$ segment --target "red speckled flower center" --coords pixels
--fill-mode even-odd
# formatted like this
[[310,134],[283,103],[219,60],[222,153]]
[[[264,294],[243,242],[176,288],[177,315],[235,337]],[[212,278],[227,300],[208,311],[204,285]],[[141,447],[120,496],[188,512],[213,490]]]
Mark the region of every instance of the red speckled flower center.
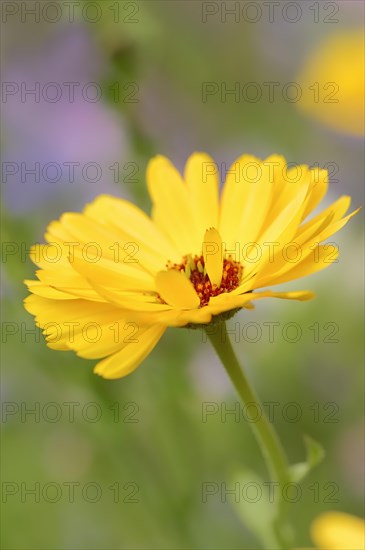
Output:
[[166,263],[166,268],[182,272],[192,283],[200,299],[200,307],[206,306],[209,302],[210,298],[221,294],[230,292],[239,286],[243,270],[243,266],[238,262],[234,261],[231,256],[223,260],[223,271],[221,283],[219,287],[215,284],[212,285],[204,266],[204,260],[203,256],[184,256],[182,264],[174,264],[171,262]]

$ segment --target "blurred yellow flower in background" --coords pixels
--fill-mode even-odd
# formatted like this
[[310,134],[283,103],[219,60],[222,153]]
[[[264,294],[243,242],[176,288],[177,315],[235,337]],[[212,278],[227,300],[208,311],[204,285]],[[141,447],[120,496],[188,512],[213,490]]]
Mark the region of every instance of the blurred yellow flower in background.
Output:
[[304,92],[302,99],[295,104],[307,114],[334,130],[348,134],[359,136],[364,135],[364,119],[365,115],[364,102],[364,30],[354,30],[336,33],[331,35],[323,41],[309,57],[306,61],[298,76],[298,80]]
[[365,522],[360,518],[341,512],[326,512],[319,516],[312,524],[311,532],[313,540],[319,549],[328,550],[365,550]]
[[152,219],[128,201],[103,194],[85,207],[83,213],[67,213],[49,225],[45,237],[49,244],[33,246],[31,258],[41,269],[37,271],[38,281],[25,281],[32,293],[25,301],[25,308],[36,317],[37,325],[43,329],[49,347],[59,350],[74,350],[79,356],[92,359],[107,357],[96,366],[95,372],[106,378],[118,378],[133,371],[152,350],[168,326],[207,325],[216,316],[244,307],[253,308],[252,300],[268,297],[303,300],[309,299],[314,295],[307,291],[286,292],[256,291],[261,288],[290,281],[318,271],[328,266],[338,257],[337,246],[320,244],[344,226],[354,213],[344,216],[350,205],[350,197],[343,196],[308,221],[307,216],[314,210],[326,193],[328,185],[328,171],[306,166],[288,167],[283,157],[274,155],[264,161],[248,155],[241,156],[230,169],[220,198],[217,166],[207,154],[195,153],[187,160],[184,179],[166,157],[158,156],[151,160],[147,169],[147,183],[153,206]]

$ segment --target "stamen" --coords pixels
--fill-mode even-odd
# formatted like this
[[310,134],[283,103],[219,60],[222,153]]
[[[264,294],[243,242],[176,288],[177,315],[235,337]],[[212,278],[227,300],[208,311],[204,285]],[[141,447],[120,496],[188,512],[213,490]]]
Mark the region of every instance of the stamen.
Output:
[[196,269],[196,265],[191,255],[188,255],[187,258],[187,266],[188,264],[192,272],[193,271]]
[[[208,304],[211,297],[224,293],[228,293],[238,287],[242,279],[243,267],[240,263],[233,260],[232,255],[223,260],[223,267],[222,278],[219,288],[216,284],[212,284],[206,271],[205,264],[203,256],[193,256],[189,255],[184,257],[182,264],[175,264],[168,262],[166,266],[168,270],[172,269],[181,272],[191,281],[200,300],[200,308]],[[160,297],[160,301],[163,302]]]

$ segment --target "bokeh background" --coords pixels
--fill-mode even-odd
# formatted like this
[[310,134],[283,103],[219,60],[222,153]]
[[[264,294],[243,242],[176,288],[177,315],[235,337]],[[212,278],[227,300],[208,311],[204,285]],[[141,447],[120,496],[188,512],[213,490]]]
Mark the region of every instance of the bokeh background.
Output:
[[[92,375],[93,362],[48,349],[21,303],[26,294],[23,278],[32,278],[35,269],[24,252],[33,242],[42,242],[45,226],[65,211],[78,211],[96,195],[106,192],[132,200],[148,212],[151,206],[145,190],[145,169],[149,158],[158,153],[166,154],[181,170],[189,153],[198,150],[209,152],[223,168],[245,151],[263,158],[273,153],[283,154],[292,163],[328,166],[331,183],[327,204],[342,194],[351,194],[354,206],[363,204],[363,139],[361,25],[365,11],[361,1],[315,2],[201,2],[197,1],[2,2],[2,60],[3,64],[2,115],[3,176],[2,345],[2,547],[8,549],[135,549],[262,548],[247,519],[247,495],[223,497],[222,484],[231,489],[243,480],[269,479],[246,418],[224,414],[224,408],[237,410],[238,401],[217,358],[199,330],[171,329],[139,369],[125,379],[109,382]],[[292,463],[304,460],[304,433],[321,442],[327,455],[302,483],[302,493],[290,507],[299,546],[310,546],[309,525],[322,510],[341,510],[361,516],[363,511],[364,453],[363,349],[363,243],[361,213],[335,239],[341,248],[340,260],[326,271],[283,287],[316,290],[318,299],[307,303],[264,301],[253,311],[239,313],[228,325],[241,331],[234,346],[264,402],[277,403],[273,420]],[[204,499],[202,488],[208,481],[218,491]],[[274,338],[270,338],[267,323],[279,323]],[[202,412],[208,402],[214,412],[205,419]],[[39,175],[25,173],[37,163]],[[74,178],[69,177],[70,162],[75,167]],[[268,82],[276,83],[271,97]]]

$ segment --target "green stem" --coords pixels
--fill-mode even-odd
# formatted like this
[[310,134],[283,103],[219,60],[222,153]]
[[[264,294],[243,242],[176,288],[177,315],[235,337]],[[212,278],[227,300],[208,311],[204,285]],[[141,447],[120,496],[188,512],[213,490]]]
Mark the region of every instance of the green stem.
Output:
[[285,504],[282,498],[282,492],[283,488],[290,480],[288,472],[288,462],[286,456],[279,439],[272,425],[268,420],[259,399],[250,384],[239,364],[228,337],[226,326],[224,320],[219,326],[220,330],[215,331],[214,333],[206,332],[212,344],[227,372],[236,390],[244,403],[256,404],[258,413],[257,416],[258,420],[254,423],[250,423],[252,429],[263,455],[272,480],[278,482],[280,490],[279,492],[280,498],[278,509],[278,516],[275,528],[278,541],[282,548],[288,548],[288,544],[285,533],[283,533],[284,512]]

